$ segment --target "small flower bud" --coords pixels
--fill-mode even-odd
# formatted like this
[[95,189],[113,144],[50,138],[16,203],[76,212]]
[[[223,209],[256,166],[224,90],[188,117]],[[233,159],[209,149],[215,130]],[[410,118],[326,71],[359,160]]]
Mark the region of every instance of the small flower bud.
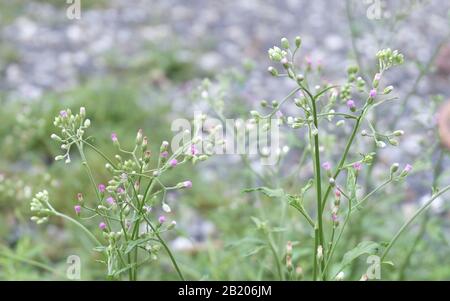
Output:
[[352,100],[348,100],[347,103],[347,107],[348,107],[350,111],[355,112],[356,110],[356,106],[354,101]]
[[145,136],[144,135],[141,146],[142,150],[142,151],[146,151],[147,150],[148,142],[148,138]]
[[401,177],[405,177],[411,172],[413,167],[411,166],[413,165],[407,164],[406,165],[404,169],[401,173],[400,175]]
[[162,224],[166,221],[166,217],[163,215],[161,215],[158,219],[159,224]]
[[85,107],[80,107],[79,113],[80,111],[80,115],[83,119],[86,115],[86,112]]
[[393,86],[389,86],[385,88],[383,92],[384,95],[387,95],[391,93],[394,89],[394,88]]
[[268,72],[273,76],[278,76],[278,72],[274,67],[270,66],[269,68],[268,66]]
[[51,139],[57,141],[61,142],[62,140],[58,135],[54,134],[52,134],[51,137]]
[[305,79],[303,74],[298,74],[296,78],[297,82],[299,82],[300,83],[304,81],[304,79]]
[[391,175],[397,172],[399,168],[399,164],[398,163],[394,163],[390,168],[390,173]]
[[77,195],[77,199],[79,203],[83,203],[84,200],[83,195],[82,193],[78,193]]
[[327,171],[330,171],[331,169],[331,163],[327,162],[325,162],[322,164],[322,168]]
[[169,205],[165,203],[163,203],[162,206],[163,211],[167,213],[170,213],[171,211],[171,209]]
[[114,205],[115,203],[115,201],[113,197],[108,197],[106,200],[106,202],[110,205]]
[[335,180],[334,178],[329,178],[329,184],[332,188],[333,187],[336,185]]
[[403,136],[404,135],[404,131],[402,130],[396,130],[398,131],[394,131],[393,135],[399,137],[399,136]]
[[281,46],[285,49],[289,49],[290,47],[290,46],[289,42],[287,38],[283,37],[281,40]]
[[86,119],[84,122],[84,127],[86,128],[90,127],[91,123],[90,119]]
[[75,213],[78,215],[80,214],[81,210],[81,206],[79,205],[75,205],[74,208]]
[[358,172],[359,171],[362,169],[362,165],[361,162],[356,162],[353,164],[353,168],[356,169],[354,170]]
[[320,244],[317,249],[317,260],[320,261],[323,259],[323,248]]
[[103,222],[102,221],[99,225],[100,230],[104,231],[106,228],[106,224]]
[[297,36],[295,39],[295,44],[298,49],[301,45],[302,41],[302,40],[300,36]]
[[106,186],[103,184],[99,184],[98,187],[98,189],[100,193],[104,193],[106,189]]
[[379,73],[377,73],[374,78],[373,82],[373,86],[374,88],[378,88],[380,80],[381,80],[381,74]]
[[142,143],[143,137],[143,130],[141,129],[139,129],[136,136],[136,144],[139,145]]
[[172,167],[172,168],[176,166],[178,163],[177,159],[172,159],[169,163],[170,167]]
[[171,230],[175,228],[177,224],[176,221],[172,221],[167,228],[167,230]]
[[292,242],[290,241],[288,241],[286,247],[286,254],[289,256],[293,255],[292,254],[293,247],[292,246]]
[[386,143],[385,143],[382,141],[376,141],[376,146],[379,148],[385,148],[386,147]]

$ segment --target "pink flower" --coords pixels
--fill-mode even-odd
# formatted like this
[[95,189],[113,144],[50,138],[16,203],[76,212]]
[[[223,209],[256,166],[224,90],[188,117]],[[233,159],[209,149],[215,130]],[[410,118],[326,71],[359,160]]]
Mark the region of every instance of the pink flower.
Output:
[[158,218],[158,222],[161,224],[162,224],[166,221],[166,217],[163,215],[162,215]]
[[372,89],[369,93],[370,98],[375,98],[377,95],[377,90],[376,89]]
[[107,203],[111,205],[114,205],[115,203],[115,201],[113,197],[108,197],[106,200]]
[[325,162],[322,164],[322,168],[323,168],[327,171],[329,171],[331,168],[331,164],[329,162]]
[[191,145],[191,154],[194,156],[198,154],[198,151],[195,145]]
[[98,189],[100,193],[104,193],[106,189],[105,185],[103,184],[99,184],[98,187]]
[[173,167],[175,167],[178,163],[177,159],[172,159],[170,162],[170,166]]
[[186,188],[191,188],[192,187],[192,183],[189,179],[188,181],[183,182],[183,187]]
[[351,111],[355,111],[356,107],[355,102],[352,100],[348,100],[347,102],[347,106]]
[[380,81],[381,79],[381,74],[380,73],[376,73],[374,79],[376,81]]
[[410,172],[411,172],[413,167],[411,166],[413,165],[407,164],[404,169],[405,171]]
[[360,171],[362,168],[362,164],[360,162],[356,162],[353,164],[353,168],[357,171]]
[[169,155],[170,154],[166,151],[163,152],[159,155],[163,158],[167,158]]
[[106,224],[103,222],[102,221],[99,225],[99,227],[101,230],[105,230],[106,228]]
[[61,116],[59,117],[66,118],[68,117],[68,115],[67,111],[63,110],[61,111],[60,111],[59,115]]
[[332,220],[333,222],[337,222],[338,221],[338,217],[336,213],[333,213],[332,216]]
[[118,140],[117,134],[114,132],[112,133],[111,134],[111,139],[113,142],[117,142]]
[[341,192],[338,190],[336,190],[335,192],[335,196],[338,200],[341,196]]
[[78,215],[81,211],[81,206],[79,205],[75,205],[77,206],[74,206],[75,213]]
[[117,193],[119,194],[123,194],[125,191],[122,187],[118,187],[117,189]]

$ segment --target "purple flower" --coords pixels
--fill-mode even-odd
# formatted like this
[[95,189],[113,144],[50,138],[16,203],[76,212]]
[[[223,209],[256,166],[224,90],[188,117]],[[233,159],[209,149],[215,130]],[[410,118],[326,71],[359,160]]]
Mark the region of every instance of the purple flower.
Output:
[[352,100],[348,100],[347,102],[347,106],[351,111],[355,111],[356,107],[355,102]]
[[403,172],[407,174],[408,173],[412,171],[413,166],[409,164],[406,164],[406,165]]
[[117,189],[117,193],[119,194],[123,194],[125,191],[122,187],[118,187]]
[[369,93],[370,98],[375,98],[377,95],[377,90],[376,89],[372,89]]
[[329,162],[325,162],[322,164],[322,168],[323,168],[327,171],[329,171],[331,168],[331,164]]
[[81,211],[81,206],[79,205],[75,205],[77,206],[74,206],[75,213],[78,215]]
[[168,158],[169,154],[167,151],[162,152],[160,155],[162,158]]
[[192,188],[192,183],[189,179],[188,181],[183,182],[183,187],[186,188]]
[[161,225],[162,224],[166,221],[166,217],[164,215],[160,215],[162,216],[159,216],[158,221]]
[[111,134],[111,139],[113,142],[117,142],[118,140],[117,134],[114,132],[112,133]]
[[105,185],[103,184],[99,184],[98,187],[98,189],[100,193],[104,193],[106,189]]
[[177,159],[172,159],[170,162],[170,166],[173,167],[175,167],[178,163]]
[[337,222],[338,221],[338,217],[336,213],[333,213],[332,216],[332,220],[333,222]]
[[362,168],[362,164],[360,162],[356,162],[353,164],[353,168],[357,171],[360,171]]
[[107,203],[111,205],[114,205],[115,203],[115,201],[113,197],[108,197],[106,200]]
[[381,74],[380,73],[376,73],[374,79],[376,81],[380,81],[381,79]]
[[60,111],[59,115],[61,116],[59,117],[66,118],[68,117],[68,115],[67,111],[63,110],[61,111]]
[[191,154],[194,156],[198,154],[198,151],[195,145],[191,145]]
[[106,228],[106,224],[103,222],[102,221],[99,225],[99,227],[101,230],[105,230]]
[[276,117],[280,119],[283,118],[283,113],[281,111],[277,111],[276,113]]
[[336,189],[335,194],[335,196],[338,200],[341,196],[341,194],[340,190]]

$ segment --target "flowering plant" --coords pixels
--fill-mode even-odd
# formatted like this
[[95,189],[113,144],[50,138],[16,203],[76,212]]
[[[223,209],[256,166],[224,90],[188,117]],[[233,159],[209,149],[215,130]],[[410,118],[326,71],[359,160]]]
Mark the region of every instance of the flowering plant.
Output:
[[[285,124],[299,133],[304,128],[306,132],[306,145],[304,154],[309,154],[312,160],[312,178],[302,186],[297,186],[297,193],[289,194],[277,187],[262,187],[247,189],[247,191],[259,191],[271,198],[281,199],[299,212],[309,224],[314,246],[311,256],[312,264],[311,278],[314,280],[345,279],[344,269],[363,254],[375,255],[380,260],[376,264],[378,268],[392,262],[386,261],[386,257],[394,244],[407,227],[439,196],[449,190],[450,186],[434,191],[432,197],[412,215],[388,243],[379,242],[363,241],[346,253],[340,262],[335,261],[335,251],[352,216],[363,208],[363,206],[388,184],[403,181],[412,171],[412,165],[407,164],[401,169],[399,164],[393,162],[386,174],[384,182],[370,191],[361,191],[360,179],[364,177],[365,168],[370,169],[377,155],[376,151],[365,151],[364,146],[372,141],[376,149],[385,148],[389,145],[394,147],[399,145],[399,138],[404,135],[404,131],[398,129],[388,133],[379,132],[368,117],[379,106],[397,99],[389,96],[395,88],[389,84],[382,87],[383,76],[388,70],[403,63],[404,57],[399,51],[388,49],[380,50],[376,55],[378,63],[377,73],[373,75],[371,82],[366,82],[360,74],[357,66],[348,67],[346,82],[341,85],[332,85],[321,79],[322,66],[315,67],[309,57],[300,63],[295,59],[301,48],[302,40],[296,36],[293,48],[287,38],[282,38],[279,46],[275,46],[268,51],[269,59],[279,65],[282,69],[271,66],[268,71],[273,77],[289,79],[295,87],[281,102],[273,102],[270,107],[266,101],[262,101],[261,105],[265,110],[270,109],[268,113],[264,114],[254,110],[250,112],[255,121],[264,128],[275,115],[281,119],[280,125]],[[286,262],[287,271],[282,271],[280,263],[281,259],[270,235],[273,230],[267,224],[256,219],[257,227],[269,235],[269,243],[277,264],[279,279],[285,279],[286,272],[290,279],[295,279],[293,272],[293,244],[288,242],[284,257]],[[336,136],[334,140],[345,141],[343,150],[336,147],[327,149],[321,143],[330,136]],[[286,116],[282,111],[289,102],[293,102],[299,113]],[[307,191],[314,187],[314,206],[310,201]],[[367,139],[362,145],[357,143],[357,136]],[[361,280],[372,279],[368,272],[362,275]],[[299,265],[296,270],[298,275],[304,273]],[[350,131],[346,132],[348,123],[351,123]],[[299,162],[303,162],[303,154]],[[344,133],[338,131],[343,128]]]
[[[208,156],[199,154],[197,147],[200,128],[194,128],[194,138],[188,141],[171,154],[168,141],[162,142],[156,160],[156,165],[152,165],[152,154],[149,148],[149,142],[142,129],[137,132],[134,149],[130,150],[123,149],[116,134],[111,133],[111,139],[117,151],[114,160],[110,158],[91,142],[90,137],[85,137],[86,132],[91,125],[90,119],[86,118],[86,111],[83,106],[76,115],[69,109],[61,111],[59,115],[55,117],[54,124],[60,130],[60,134],[52,134],[51,138],[61,144],[64,154],[56,156],[55,161],[64,160],[67,164],[71,162],[71,149],[76,148],[90,180],[96,201],[86,200],[82,192],[77,194],[74,209],[75,218],[57,211],[51,204],[51,198],[46,190],[37,193],[31,202],[32,220],[39,224],[47,222],[50,216],[57,216],[66,219],[79,227],[92,239],[96,250],[104,255],[103,263],[107,266],[107,274],[109,279],[118,279],[123,273],[127,273],[130,280],[136,280],[138,276],[138,268],[147,262],[157,260],[161,249],[167,253],[180,279],[184,278],[175,258],[163,237],[165,233],[176,227],[176,220],[169,221],[165,214],[171,213],[171,208],[165,201],[167,191],[192,188],[192,183],[189,179],[172,186],[167,186],[161,178],[163,174],[172,170],[180,165],[199,160],[205,160]],[[106,161],[105,167],[112,175],[107,184],[98,183],[86,157],[85,148],[90,148]],[[93,232],[80,222],[87,219],[98,219],[98,230]],[[164,212],[157,217],[153,211]]]

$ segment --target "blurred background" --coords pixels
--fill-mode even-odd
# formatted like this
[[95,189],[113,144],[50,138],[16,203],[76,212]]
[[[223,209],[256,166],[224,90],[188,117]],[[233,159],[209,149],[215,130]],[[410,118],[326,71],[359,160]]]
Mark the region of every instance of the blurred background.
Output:
[[[450,183],[448,151],[450,136],[450,110],[444,109],[450,99],[450,2],[436,0],[368,1],[353,0],[339,1],[274,0],[222,1],[81,0],[80,19],[72,19],[65,0],[8,0],[0,3],[0,280],[64,279],[67,257],[74,253],[82,258],[82,279],[103,279],[104,267],[96,262],[87,239],[70,225],[56,219],[45,225],[37,226],[30,221],[29,201],[36,192],[45,188],[51,191],[56,208],[72,216],[76,193],[88,185],[78,159],[67,166],[52,159],[59,153],[58,145],[48,138],[53,131],[53,117],[63,108],[85,106],[93,124],[91,132],[108,153],[110,132],[117,132],[123,144],[133,144],[137,129],[143,128],[156,151],[162,141],[171,139],[170,124],[175,117],[192,119],[194,110],[201,110],[212,115],[219,113],[230,118],[248,118],[248,112],[258,106],[261,100],[281,99],[289,90],[289,85],[268,75],[267,49],[278,44],[282,36],[292,39],[299,34],[303,38],[302,59],[308,57],[328,81],[342,83],[349,65],[358,64],[364,78],[370,80],[376,72],[376,50],[389,47],[405,53],[405,65],[388,74],[388,81],[395,86],[398,99],[377,112],[373,118],[381,131],[403,129],[406,133],[399,147],[382,150],[375,166],[365,178],[364,192],[379,184],[392,162],[414,163],[414,173],[406,183],[390,187],[375,198],[375,202],[352,224],[339,253],[363,240],[385,241],[390,239],[404,220],[431,192],[430,187],[441,187]],[[294,262],[307,272],[311,267],[307,257],[312,247],[300,238],[307,233],[305,225],[295,211],[280,219],[281,202],[242,192],[245,188],[261,185],[268,176],[271,186],[295,190],[296,181],[307,181],[310,169],[295,171],[289,168],[289,158],[298,158],[304,145],[293,135],[285,138],[290,148],[286,166],[263,167],[258,160],[244,164],[238,156],[217,156],[198,166],[181,168],[169,181],[175,183],[188,177],[195,183],[191,191],[168,196],[179,226],[177,234],[168,238],[188,278],[207,280],[247,280],[276,279],[271,254],[250,217],[257,217],[273,225],[276,243],[281,253],[288,239],[295,242]],[[396,266],[382,275],[387,279],[450,279],[450,215],[448,197],[442,197],[411,229],[390,254]],[[144,270],[141,279],[177,279],[166,257]],[[365,269],[365,261],[361,260],[350,267],[348,274],[358,279]],[[98,178],[107,180],[107,174],[102,163],[92,160]],[[343,148],[330,138],[325,147]],[[207,88],[210,96],[207,101],[198,95]]]

